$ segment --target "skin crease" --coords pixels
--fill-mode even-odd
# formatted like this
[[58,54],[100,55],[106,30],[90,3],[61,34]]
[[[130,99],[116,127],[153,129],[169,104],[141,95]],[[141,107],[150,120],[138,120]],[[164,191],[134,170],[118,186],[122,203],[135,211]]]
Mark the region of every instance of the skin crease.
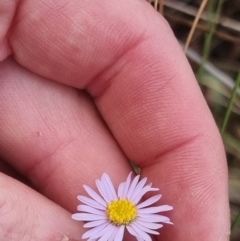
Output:
[[71,0],[37,0],[7,1],[0,1],[0,36],[0,84],[0,157],[31,182],[37,192],[5,174],[0,174],[0,239],[5,241],[26,240],[64,240],[64,234],[71,239],[80,240],[84,231],[81,224],[70,219],[79,202],[75,199],[78,194],[86,195],[81,184],[86,184],[93,187],[95,179],[99,178],[106,171],[113,180],[115,186],[124,180],[131,169],[127,161],[129,158],[142,168],[142,176],[146,176],[153,186],[159,187],[163,198],[157,203],[173,205],[174,210],[166,213],[175,226],[165,225],[160,231],[161,235],[152,240],[179,241],[197,240],[210,241],[229,241],[229,215],[227,183],[227,170],[224,150],[219,133],[185,57],[165,20],[142,0],[103,1]]

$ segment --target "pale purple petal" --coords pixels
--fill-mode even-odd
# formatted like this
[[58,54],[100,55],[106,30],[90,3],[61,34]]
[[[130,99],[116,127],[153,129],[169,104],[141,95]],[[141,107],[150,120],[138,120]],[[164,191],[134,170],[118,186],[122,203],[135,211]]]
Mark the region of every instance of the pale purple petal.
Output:
[[113,225],[109,223],[108,224],[105,228],[98,232],[97,232],[90,237],[93,238],[99,238],[105,234],[107,232],[109,232],[109,229],[110,231]]
[[131,171],[127,178],[124,186],[123,191],[122,198],[126,198],[127,196],[127,195],[131,181],[131,177],[132,173]]
[[88,238],[93,239],[93,238],[92,236],[97,233],[106,228],[109,224],[110,223],[104,223],[96,227],[89,230],[83,234],[82,239],[86,239]]
[[126,226],[127,229],[130,234],[136,237],[139,237],[140,238],[138,233],[130,226],[132,225],[130,225]]
[[173,207],[168,205],[163,205],[156,207],[152,207],[140,209],[138,210],[138,214],[148,214],[161,212],[168,211],[173,209]]
[[159,235],[159,232],[152,230],[141,225],[140,224],[139,222],[134,222],[134,225],[143,231],[147,233],[154,234],[155,235]]
[[145,240],[146,241],[152,241],[151,237],[145,232],[134,224],[133,222],[130,226],[134,229],[137,234],[138,232],[138,236],[139,236]]
[[105,195],[109,201],[108,202],[108,203],[112,201],[113,200],[111,196],[111,194],[108,187],[107,180],[106,180],[104,175],[102,175],[101,182],[101,184],[104,190]]
[[95,182],[96,185],[99,192],[104,199],[104,192],[103,194],[102,189],[100,183],[101,182],[98,178]]
[[133,180],[130,186],[127,194],[127,198],[130,199],[131,195],[132,195],[133,191],[135,188],[139,180],[140,176],[141,175],[137,175]]
[[116,225],[115,228],[111,236],[108,241],[114,241],[114,240],[119,229]]
[[106,190],[105,191],[105,187],[104,185],[100,180],[96,180],[96,185],[100,193],[106,202],[109,203],[111,202],[111,200],[108,196],[108,194]]
[[125,226],[121,225],[123,226],[120,226],[118,232],[116,234],[114,241],[122,241],[124,233]]
[[143,226],[150,229],[158,229],[163,227],[163,225],[161,224],[151,222],[147,222],[141,221],[138,219],[134,222],[138,223]]
[[150,187],[152,186],[148,185],[143,188],[138,196],[136,196],[132,199],[130,200],[135,204],[137,204],[146,193],[152,191],[157,191],[160,189],[156,188],[152,188]]
[[115,189],[109,176],[105,173],[106,174],[103,174],[109,189],[108,190],[110,191],[112,200],[117,200],[117,195]]
[[163,196],[159,194],[159,195],[154,196],[141,203],[136,206],[138,210],[139,209],[140,209],[144,207],[149,206],[154,203],[158,201],[158,200]]
[[97,240],[100,241],[108,241],[111,236],[115,230],[115,226],[111,225],[113,226],[109,226],[108,228],[108,231],[103,234],[100,239]]
[[144,241],[144,239],[137,237],[136,236],[137,241]]
[[79,195],[77,196],[78,200],[79,200],[84,203],[92,207],[102,210],[106,210],[106,208],[104,206],[97,202],[96,201],[84,196]]
[[106,220],[95,220],[97,221],[88,222],[82,226],[85,228],[92,228],[100,225],[104,223],[108,223],[108,221]]
[[124,182],[120,184],[118,188],[118,197],[121,198],[123,197],[123,192],[125,184],[125,182]]
[[168,217],[160,215],[154,214],[148,214],[150,215],[144,214],[139,214],[138,219],[138,220],[146,222],[161,222],[166,223],[170,221],[170,219]]
[[94,200],[98,202],[105,207],[106,207],[106,203],[96,192],[86,185],[83,185],[83,186],[86,191]]
[[78,211],[88,212],[89,213],[101,215],[105,215],[106,213],[105,211],[99,210],[86,205],[78,205],[77,208]]
[[76,213],[71,216],[74,220],[83,221],[87,221],[102,220],[106,220],[106,218],[107,220],[106,215],[98,215],[94,214],[80,213]]
[[135,199],[135,196],[139,196],[138,195],[141,191],[143,187],[147,181],[147,178],[146,177],[144,178],[138,183],[136,187],[133,191],[131,195],[129,196],[129,200],[133,200],[134,197]]

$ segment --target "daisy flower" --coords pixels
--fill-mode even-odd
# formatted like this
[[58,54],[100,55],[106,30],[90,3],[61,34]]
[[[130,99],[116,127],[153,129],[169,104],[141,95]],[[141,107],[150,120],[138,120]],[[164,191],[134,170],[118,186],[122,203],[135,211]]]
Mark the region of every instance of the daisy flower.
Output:
[[142,198],[147,192],[160,190],[157,188],[153,188],[151,184],[145,185],[148,178],[144,178],[139,182],[140,176],[136,176],[131,182],[131,172],[127,177],[126,181],[120,184],[116,193],[112,183],[108,175],[104,173],[100,180],[96,180],[96,185],[100,195],[86,185],[82,185],[91,198],[80,195],[76,198],[86,205],[78,205],[77,209],[80,213],[73,214],[72,219],[86,222],[83,227],[90,229],[82,235],[82,239],[87,239],[90,241],[122,241],[125,229],[139,241],[150,241],[152,240],[149,234],[153,234],[157,235],[160,234],[156,230],[162,227],[162,223],[172,224],[168,217],[157,214],[156,213],[172,210],[173,206],[165,205],[154,207],[148,207],[160,199],[162,195],[155,195],[144,201],[140,202]]

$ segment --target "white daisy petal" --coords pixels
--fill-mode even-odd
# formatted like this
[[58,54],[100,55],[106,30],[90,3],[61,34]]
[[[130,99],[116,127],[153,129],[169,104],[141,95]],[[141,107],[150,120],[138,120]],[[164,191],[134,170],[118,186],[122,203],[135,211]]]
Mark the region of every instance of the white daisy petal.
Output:
[[138,203],[137,208],[138,210],[144,207],[149,206],[154,203],[158,201],[162,196],[163,195],[158,194],[160,195],[156,195],[139,204]]
[[164,222],[164,223],[173,225],[175,224],[169,221],[168,222]]
[[73,214],[72,217],[74,219],[80,221],[87,221],[102,220],[106,220],[106,216],[104,215],[86,214],[88,213],[75,213],[77,214]]
[[126,226],[126,228],[130,234],[136,237],[139,237],[140,238],[138,233],[133,229],[131,225],[127,225],[129,226]]
[[102,175],[101,182],[103,189],[104,187],[105,196],[109,199],[107,200],[111,200],[108,202],[111,202],[113,200],[111,196],[111,194],[108,187],[107,180],[106,180],[104,175]]
[[152,230],[141,225],[140,224],[139,222],[134,222],[134,226],[135,225],[140,229],[145,232],[148,233],[156,235],[159,235],[159,232]]
[[140,221],[149,222],[161,222],[166,223],[170,221],[170,219],[168,217],[160,215],[155,214],[151,214],[147,215],[147,214],[142,215],[144,214],[140,214],[138,218]]
[[78,205],[77,210],[80,211],[87,212],[92,214],[105,215],[106,212],[104,211],[93,208],[86,205]]
[[77,196],[78,200],[79,200],[84,203],[92,207],[102,210],[106,210],[106,208],[104,206],[97,202],[96,201],[84,196],[79,195]]
[[111,201],[107,194],[108,194],[106,190],[105,191],[105,187],[104,185],[100,180],[96,180],[96,185],[100,193],[106,202],[109,203]]
[[149,214],[161,212],[168,211],[173,209],[173,207],[168,205],[161,205],[163,206],[153,207],[152,207],[140,209],[138,211],[139,214]]
[[113,225],[109,223],[105,228],[98,232],[97,232],[90,237],[93,238],[99,238],[105,234],[106,232],[110,232],[108,231],[112,229],[111,228]]
[[100,225],[104,223],[107,223],[109,221],[105,220],[95,220],[97,221],[88,222],[83,225],[84,228],[92,228]]
[[108,241],[114,241],[115,238],[119,228],[116,226],[115,225],[115,229],[112,234]]
[[128,175],[128,176],[125,183],[123,190],[122,198],[126,198],[129,188],[130,185],[132,172]]
[[86,191],[93,199],[101,204],[105,207],[106,207],[106,203],[96,192],[86,185],[83,185],[83,186]]
[[143,187],[147,181],[147,178],[146,177],[144,178],[138,183],[136,187],[133,191],[131,195],[129,197],[130,201],[131,200],[140,193]]
[[109,176],[108,176],[105,172],[104,177],[108,186],[109,190],[110,191],[112,200],[116,200],[117,199],[117,195],[111,180]]
[[124,233],[124,228],[125,228],[122,224],[122,227],[121,225],[117,233],[116,234],[114,241],[122,241]]
[[149,186],[151,185],[145,186],[140,193],[141,194],[139,194],[134,198],[130,200],[135,204],[137,204],[146,193],[152,191],[157,191],[160,189],[156,188],[151,188],[151,186]]
[[107,232],[99,239],[97,240],[100,241],[108,241],[111,236],[115,230],[115,226],[111,225],[113,226],[110,226]]
[[135,238],[139,241],[144,241],[144,239],[137,237]]
[[147,222],[141,221],[139,219],[135,222],[137,223],[141,224],[140,225],[150,229],[159,229],[160,228],[164,226],[162,224],[154,223]]
[[123,196],[123,192],[125,184],[125,182],[124,182],[120,184],[118,188],[118,198],[122,198]]
[[94,228],[89,230],[82,235],[82,239],[86,239],[88,238],[93,239],[92,236],[97,233],[99,232],[109,225],[108,223],[104,223]]
[[132,226],[132,228],[138,233],[138,237],[139,236],[142,238],[146,241],[152,241],[151,237],[145,232],[134,224],[133,222],[130,226]]
[[127,194],[127,198],[130,199],[131,195],[132,195],[133,191],[135,188],[139,180],[140,176],[141,175],[137,175],[133,180],[130,186]]

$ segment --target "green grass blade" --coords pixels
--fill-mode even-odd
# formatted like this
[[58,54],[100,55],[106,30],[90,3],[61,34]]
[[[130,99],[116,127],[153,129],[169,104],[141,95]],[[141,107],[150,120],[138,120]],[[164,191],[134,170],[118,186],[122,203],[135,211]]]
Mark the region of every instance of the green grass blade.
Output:
[[239,221],[240,223],[240,211],[239,211],[237,216],[233,222],[231,226],[231,231],[235,228],[238,223]]
[[228,123],[231,112],[232,107],[238,90],[240,83],[240,69],[236,80],[235,85],[232,92],[228,106],[224,117],[223,123],[221,129],[221,135],[222,133],[222,136],[225,131],[227,124]]
[[221,14],[223,4],[224,0],[219,0],[216,11],[215,19],[214,20],[212,16],[213,12],[213,8],[214,2],[213,0],[208,4],[210,4],[209,15],[210,13],[209,21],[211,21],[212,22],[208,23],[210,30],[205,39],[204,44],[203,51],[203,55],[197,74],[197,78],[200,84],[202,77],[204,68],[203,67],[207,60],[209,56],[213,35],[215,31],[217,23]]

